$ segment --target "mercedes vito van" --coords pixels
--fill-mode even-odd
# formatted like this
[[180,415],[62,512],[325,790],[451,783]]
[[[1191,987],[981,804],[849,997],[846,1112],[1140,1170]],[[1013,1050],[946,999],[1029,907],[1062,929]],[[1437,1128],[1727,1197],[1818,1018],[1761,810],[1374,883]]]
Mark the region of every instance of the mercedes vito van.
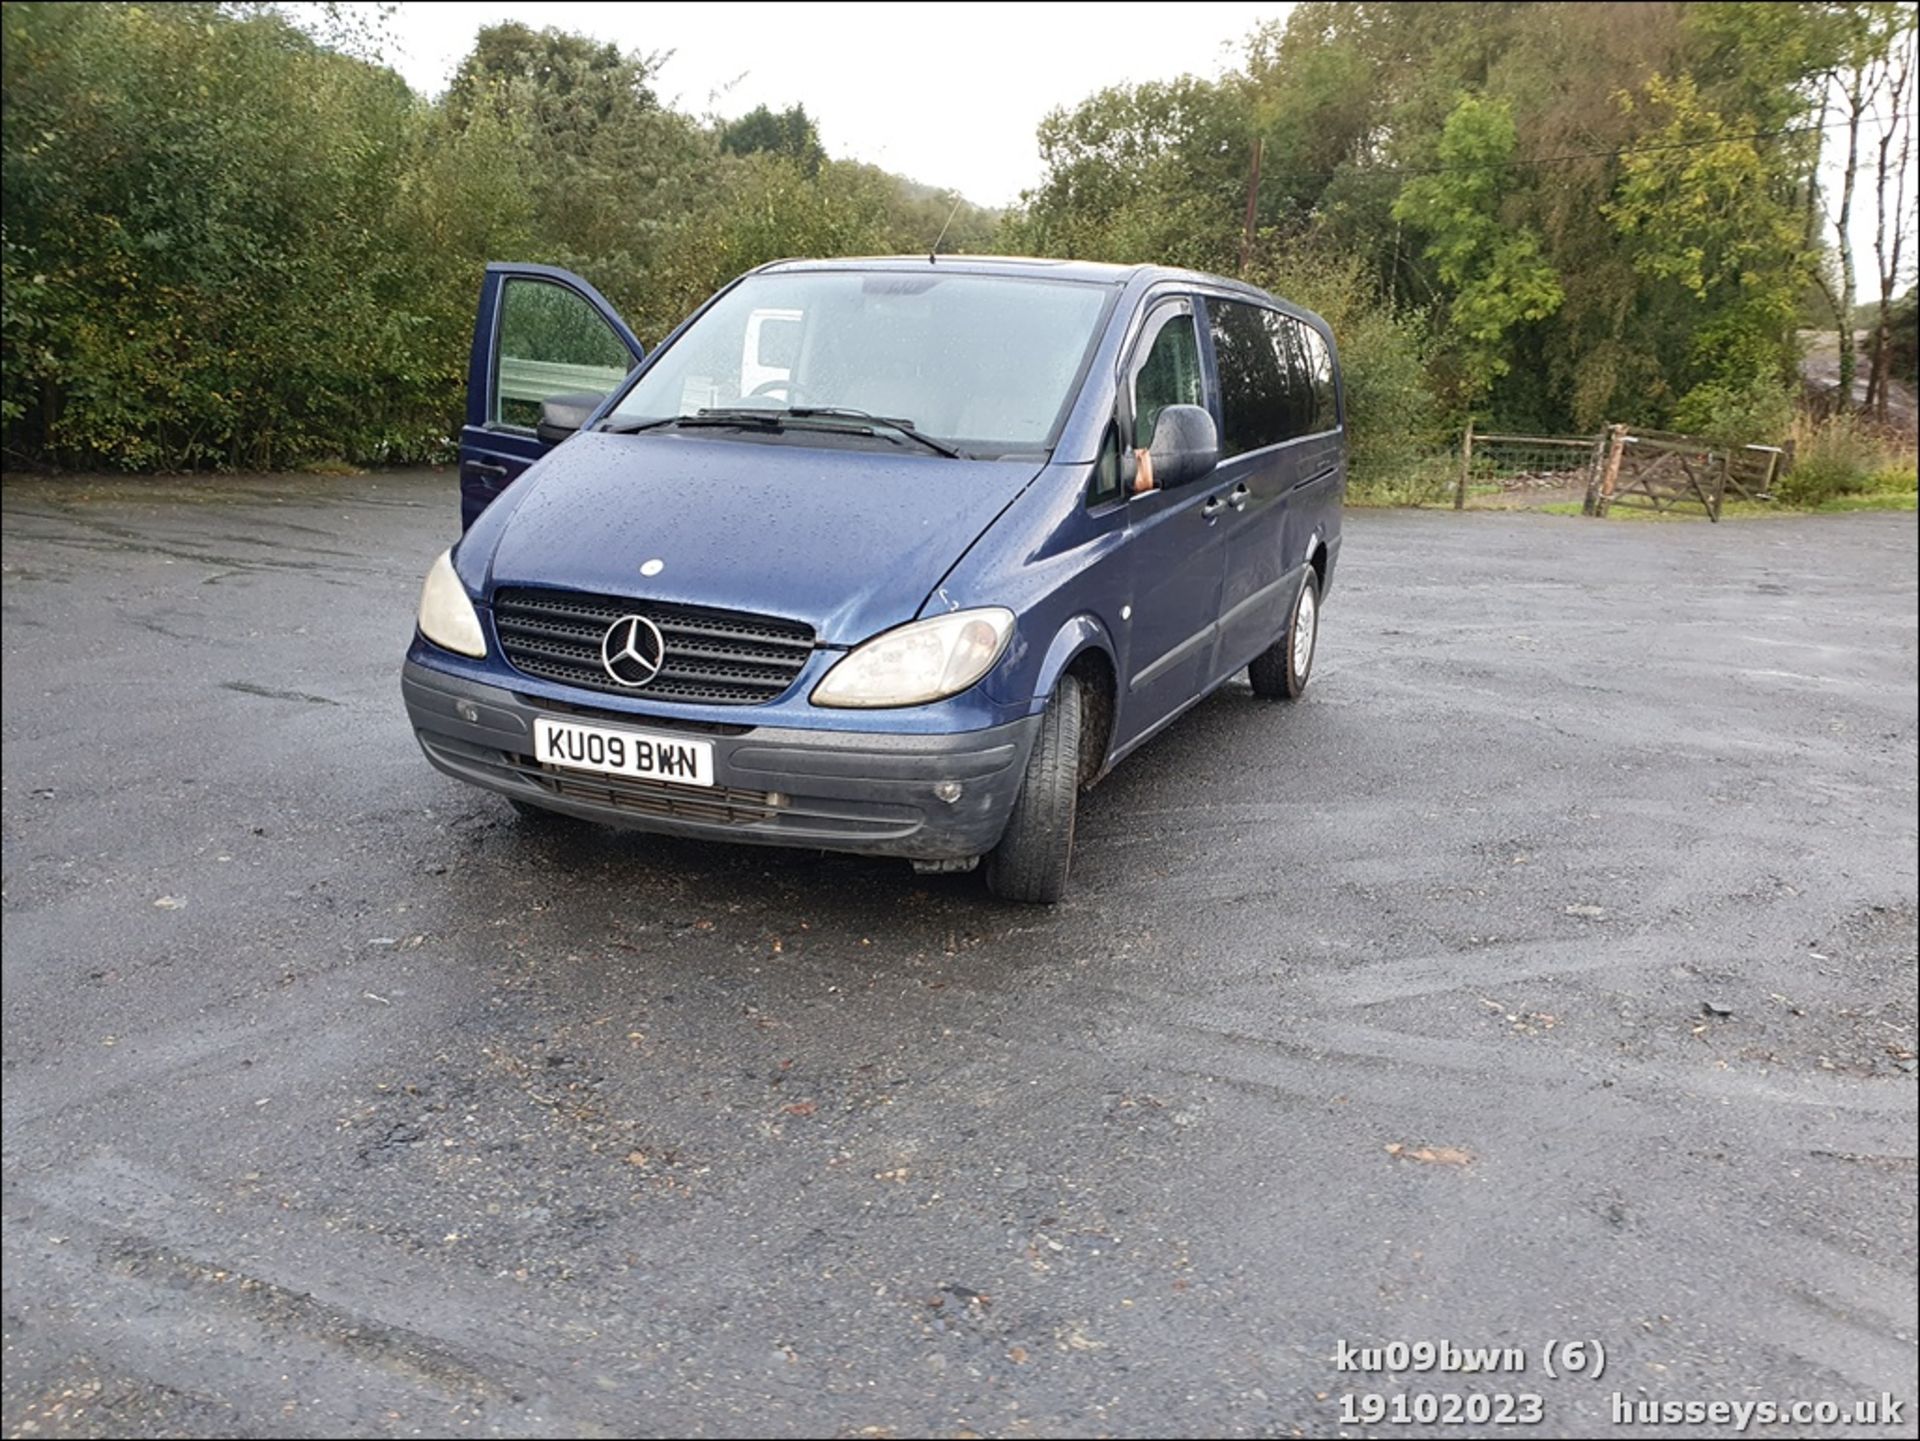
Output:
[[481,294],[460,459],[464,537],[430,567],[402,680],[409,717],[428,761],[452,777],[504,794],[518,810],[691,836],[904,857],[923,870],[984,869],[996,896],[1054,903],[1067,887],[1078,795],[1186,709],[1244,669],[1257,697],[1296,700],[1310,682],[1320,616],[1339,555],[1346,470],[1341,379],[1334,336],[1316,315],[1222,277],[1148,266],[921,256],[781,262],[748,273],[714,296],[648,355],[592,285],[548,266],[490,265]]

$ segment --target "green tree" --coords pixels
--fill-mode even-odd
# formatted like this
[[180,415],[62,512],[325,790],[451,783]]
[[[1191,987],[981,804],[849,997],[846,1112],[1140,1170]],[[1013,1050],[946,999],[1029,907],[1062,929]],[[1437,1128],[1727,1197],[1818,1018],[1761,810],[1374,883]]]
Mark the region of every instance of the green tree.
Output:
[[785,156],[799,164],[808,174],[817,174],[826,156],[814,123],[803,106],[796,104],[777,114],[763,104],[724,126],[720,132],[720,148],[730,154],[741,155],[767,153]]
[[1511,214],[1502,203],[1510,190],[1517,135],[1507,104],[1463,95],[1446,122],[1437,151],[1437,172],[1408,180],[1393,208],[1393,216],[1429,236],[1425,254],[1450,292],[1445,321],[1448,342],[1458,366],[1453,386],[1460,401],[1471,406],[1510,368],[1508,333],[1521,323],[1543,319],[1559,308],[1564,295],[1552,266],[1543,258],[1538,234]]
[[512,23],[486,28],[457,71],[444,104],[446,135],[459,137],[486,118],[492,143],[507,145],[532,205],[533,248],[515,257],[563,265],[590,274],[617,304],[638,306],[644,298],[643,277],[662,238],[694,204],[717,162],[715,140],[688,117],[660,106],[649,82],[660,59],[551,29],[537,31]]
[[648,82],[658,62],[655,58],[622,52],[617,46],[549,27],[537,31],[514,21],[483,28],[449,84],[445,105],[456,124],[464,127],[482,109],[492,108],[503,118],[527,96],[534,97],[541,124],[575,135],[615,121],[628,110],[654,108],[658,102]]
[[1038,135],[1048,174],[1009,227],[1006,246],[1031,253],[1122,261],[1157,261],[1214,270],[1231,269],[1236,262],[1252,130],[1252,111],[1243,86],[1185,79],[1104,90],[1071,111],[1054,111],[1043,120]]
[[1796,364],[1792,326],[1809,258],[1794,201],[1747,117],[1728,118],[1708,108],[1690,76],[1671,81],[1657,75],[1648,81],[1644,103],[1625,95],[1622,105],[1632,111],[1643,103],[1664,121],[1648,145],[1623,157],[1621,181],[1606,213],[1631,248],[1635,269],[1668,292],[1668,306],[1687,311],[1691,334],[1685,364],[1674,378],[1676,421],[1689,430],[1717,430],[1783,416],[1781,400]]

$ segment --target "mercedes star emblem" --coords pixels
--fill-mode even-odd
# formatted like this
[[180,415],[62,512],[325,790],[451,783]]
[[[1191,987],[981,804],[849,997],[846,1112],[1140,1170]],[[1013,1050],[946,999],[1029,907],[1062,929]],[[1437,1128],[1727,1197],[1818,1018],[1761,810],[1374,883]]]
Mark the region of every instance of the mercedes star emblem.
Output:
[[655,624],[644,616],[626,615],[615,621],[606,632],[601,646],[602,666],[617,684],[636,688],[646,685],[656,678],[665,662],[665,643],[663,635]]

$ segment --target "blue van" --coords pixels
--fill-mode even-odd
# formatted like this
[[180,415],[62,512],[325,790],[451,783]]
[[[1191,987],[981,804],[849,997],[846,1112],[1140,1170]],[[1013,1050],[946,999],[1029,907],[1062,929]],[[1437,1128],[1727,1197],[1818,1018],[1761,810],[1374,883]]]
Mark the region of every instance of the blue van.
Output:
[[779,262],[744,275],[709,300],[648,355],[594,287],[568,272],[532,265],[490,265],[482,289],[460,453],[464,537],[429,570],[402,684],[421,749],[446,774],[505,795],[518,810],[691,836],[902,857],[924,870],[984,869],[999,897],[1050,904],[1066,890],[1078,794],[1208,693],[1244,669],[1258,697],[1296,700],[1310,682],[1321,606],[1338,560],[1346,464],[1341,380],[1334,337],[1318,317],[1243,283],[1175,269],[1036,260],[920,257]]

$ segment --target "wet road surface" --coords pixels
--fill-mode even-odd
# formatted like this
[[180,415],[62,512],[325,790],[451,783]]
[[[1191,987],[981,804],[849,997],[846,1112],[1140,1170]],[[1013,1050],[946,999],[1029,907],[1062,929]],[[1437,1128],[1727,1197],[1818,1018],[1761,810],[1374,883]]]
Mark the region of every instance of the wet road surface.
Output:
[[[1909,515],[1659,526],[1528,516],[1355,513],[1307,702],[1269,708],[1235,685],[1129,760],[1084,803],[1073,897],[1053,912],[992,905],[974,876],[917,878],[902,864],[533,826],[428,769],[405,728],[396,677],[422,572],[455,523],[451,474],[175,483],[8,480],[4,494],[5,1427],[9,1434],[1328,1434],[1343,1392],[1537,1392],[1546,1435],[1606,1429],[1610,1399],[1915,1400],[1915,527]],[[1337,1370],[1340,1342],[1522,1347],[1524,1375],[1392,1377]],[[1605,1377],[1548,1379],[1542,1348],[1564,1338],[1601,1342]]]

